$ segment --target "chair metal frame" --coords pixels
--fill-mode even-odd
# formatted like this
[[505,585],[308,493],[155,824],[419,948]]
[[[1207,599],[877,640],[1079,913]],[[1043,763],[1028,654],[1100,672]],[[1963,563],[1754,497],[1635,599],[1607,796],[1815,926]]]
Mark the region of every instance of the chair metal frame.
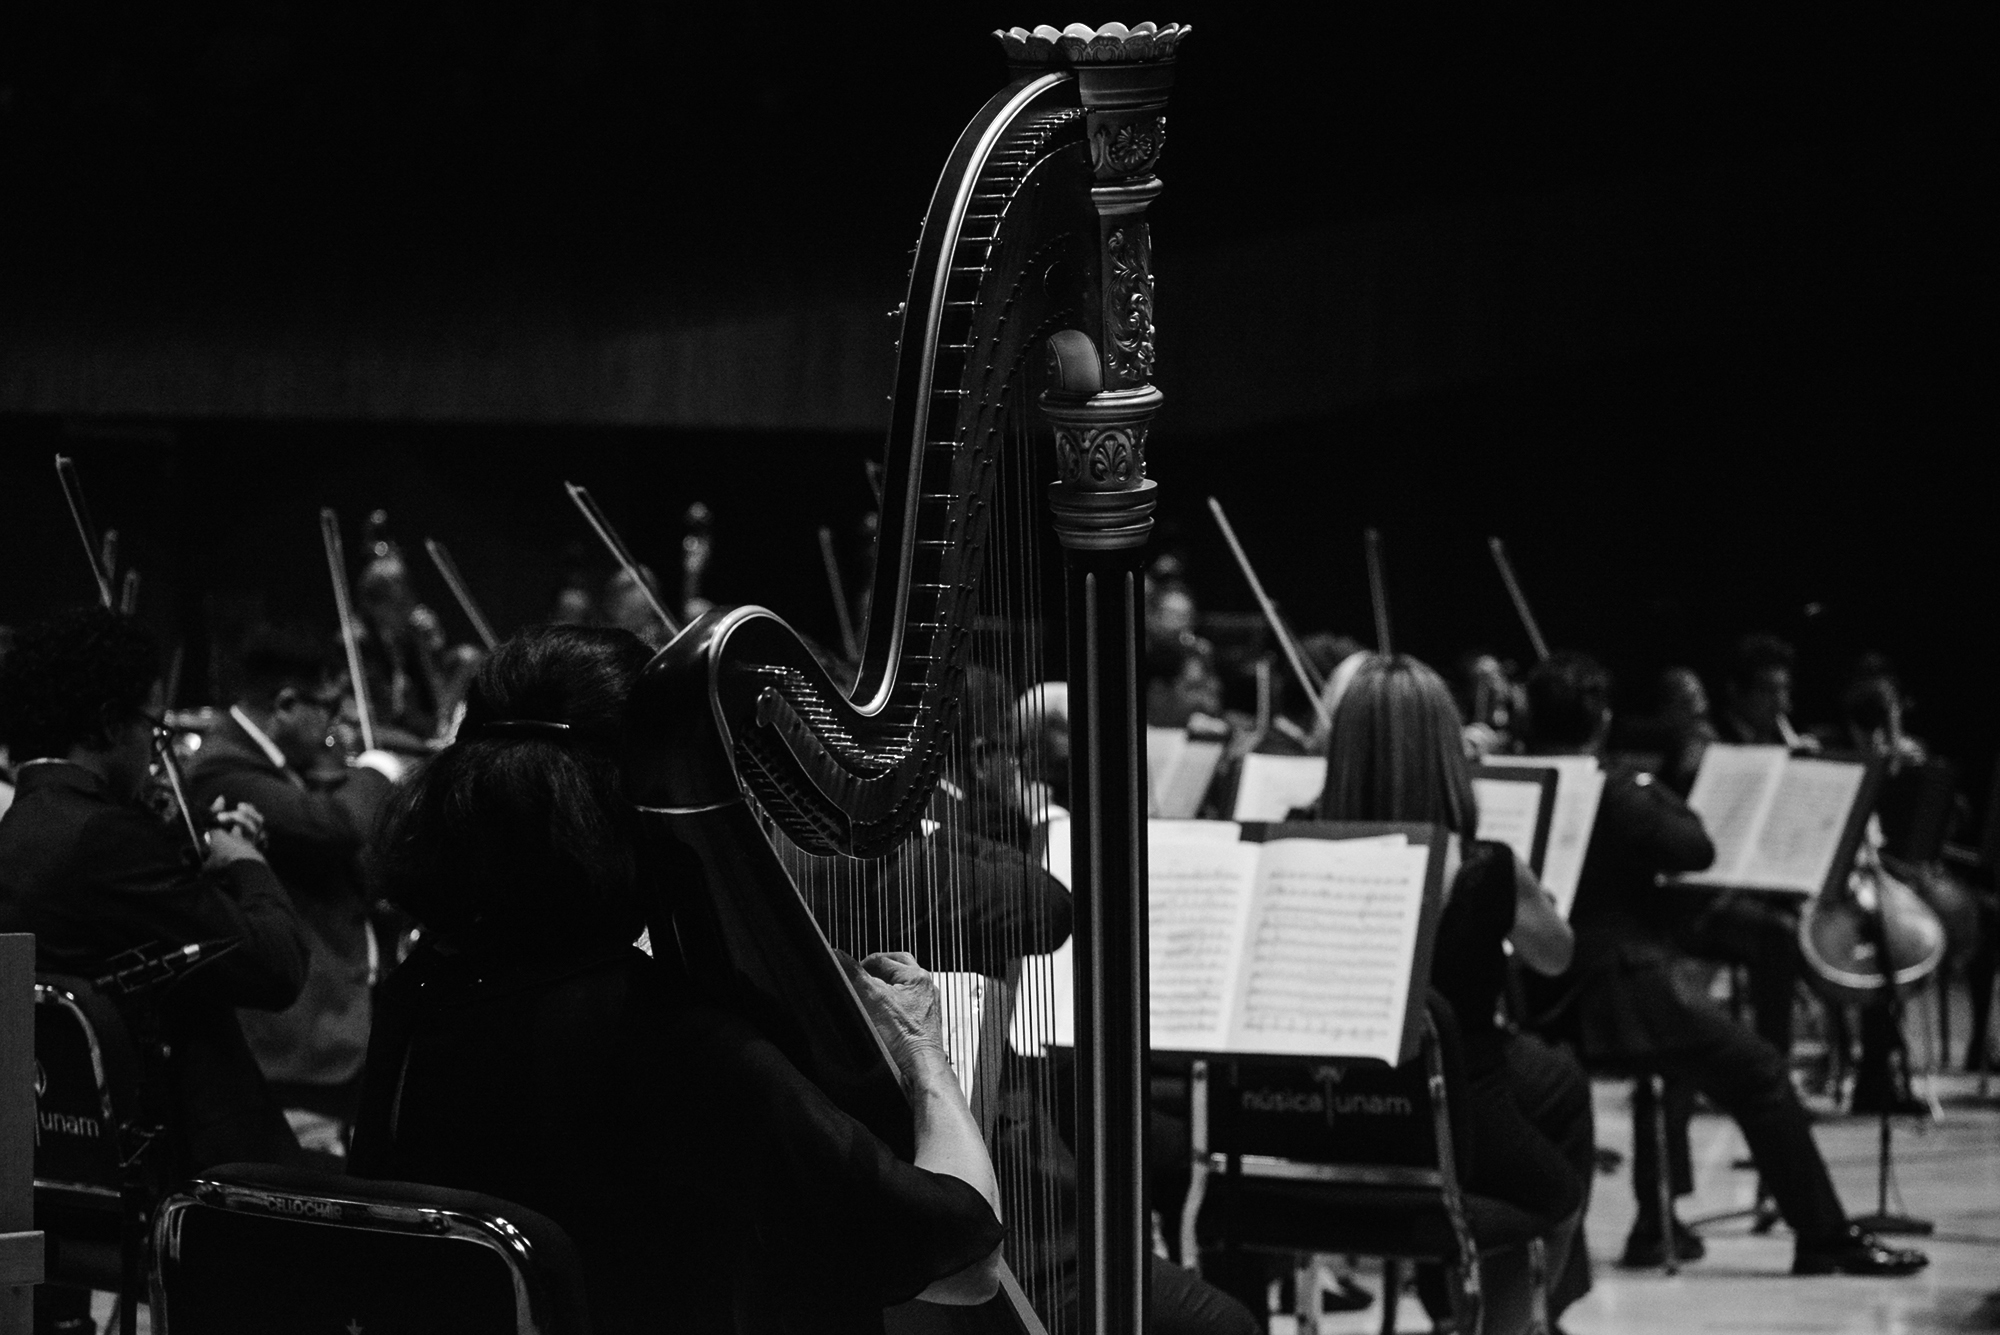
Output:
[[[144,1293],[149,1217],[158,1205],[155,1190],[147,1181],[148,1159],[163,1130],[162,1124],[145,1118],[139,1110],[144,1103],[136,1086],[128,1094],[114,1089],[105,1053],[107,1042],[132,1048],[131,1040],[109,999],[96,994],[103,1006],[86,1006],[86,990],[95,991],[85,979],[57,974],[38,974],[35,986],[35,1007],[53,1006],[69,1015],[85,1037],[96,1089],[100,1126],[115,1147],[119,1177],[118,1186],[61,1180],[43,1176],[38,1163],[34,1184],[37,1202],[117,1213],[120,1256],[118,1298],[120,1335],[136,1335],[137,1307]],[[55,1281],[61,1265],[61,1230],[49,1230],[56,1260],[47,1282]],[[136,1051],[132,1058],[132,1070],[139,1071]],[[105,1025],[90,1013],[100,1009]]]
[[151,1275],[152,1322],[156,1335],[171,1335],[172,1301],[164,1271],[181,1253],[183,1228],[191,1210],[205,1208],[269,1218],[275,1217],[380,1234],[464,1241],[483,1247],[501,1257],[513,1286],[517,1335],[557,1335],[565,1328],[552,1320],[552,1298],[536,1279],[536,1251],[530,1239],[510,1222],[443,1205],[363,1199],[364,1195],[391,1193],[400,1184],[368,1180],[349,1193],[304,1191],[226,1180],[218,1170],[211,1170],[192,1179],[162,1200],[153,1225],[154,1259]]

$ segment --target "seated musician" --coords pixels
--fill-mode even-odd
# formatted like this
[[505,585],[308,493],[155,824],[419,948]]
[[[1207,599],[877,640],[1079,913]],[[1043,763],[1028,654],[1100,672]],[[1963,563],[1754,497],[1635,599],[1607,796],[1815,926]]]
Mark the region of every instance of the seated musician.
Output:
[[1708,744],[1720,739],[1711,717],[1708,693],[1698,674],[1686,666],[1671,666],[1662,670],[1654,682],[1653,713],[1643,716],[1621,718],[1609,745],[1615,750],[1659,757],[1655,776],[1682,797],[1687,797]]
[[1454,665],[1454,698],[1465,721],[1462,738],[1469,757],[1511,752],[1517,739],[1516,716],[1519,712],[1519,687],[1506,664],[1488,650],[1476,649],[1460,654]]
[[[379,746],[407,755],[424,755],[431,740],[448,731],[479,655],[469,645],[449,645],[437,614],[416,598],[405,559],[394,544],[380,537],[373,544],[373,553],[355,581],[360,653]],[[384,517],[378,511],[370,520],[371,529],[378,528]]]
[[[1646,774],[1613,767],[1607,778],[1571,917],[1576,933],[1576,958],[1551,1019],[1578,1047],[1585,1060],[1656,1069],[1697,1089],[1737,1122],[1781,1215],[1795,1235],[1793,1274],[1909,1274],[1928,1263],[1921,1252],[1890,1247],[1849,1224],[1779,1051],[1731,1020],[1721,1008],[1674,985],[1673,967],[1683,953],[1680,930],[1688,911],[1677,888],[1659,883],[1661,874],[1705,869],[1714,859],[1714,849],[1697,816],[1663,784]],[[1610,674],[1586,655],[1563,653],[1538,664],[1527,685],[1538,748],[1545,753],[1598,754],[1610,725]],[[1627,1264],[1655,1264],[1671,1238],[1678,1254],[1691,1259],[1700,1254],[1699,1240],[1676,1219],[1662,1220],[1656,1199],[1654,1138],[1642,1131],[1634,1137],[1633,1178],[1639,1213],[1624,1253]],[[1684,1133],[1669,1138],[1676,1194],[1693,1190]],[[1655,1114],[1647,1097],[1635,1104],[1635,1121],[1645,1126]]]
[[[1037,774],[1067,776],[1067,690],[1064,683],[1043,683],[1014,700],[999,674],[975,666],[967,669],[962,717],[971,729],[969,766],[951,765],[931,805],[937,827],[875,864],[864,864],[844,878],[869,890],[822,917],[837,922],[856,953],[907,950],[921,967],[1004,977],[1023,956],[1050,954],[1070,939],[1073,914],[1072,896],[1038,858],[1049,812]],[[994,1151],[1017,1278],[1076,1322],[1079,1276],[1076,1161],[1061,1128],[1075,1121],[1060,1092],[1075,1088],[1071,1052],[1032,1058],[1009,1052],[1001,1059],[994,1120]],[[1151,1298],[1148,1335],[1254,1335],[1256,1324],[1247,1309],[1188,1270],[1157,1256],[1150,1258]],[[1186,1192],[1186,1126],[1173,1127],[1157,1107],[1148,1122],[1149,1168],[1170,1164],[1181,1175],[1174,1201]],[[949,884],[953,893],[934,900],[906,893],[913,884]],[[810,900],[819,892],[809,879],[802,889]]]
[[646,585],[643,589],[623,567],[615,571],[606,580],[601,600],[602,624],[631,632],[650,647],[658,648],[670,638],[654,606],[654,600],[664,603],[658,579],[650,567],[642,565],[637,568]]
[[[944,1304],[978,1302],[994,1293],[1000,1228],[993,1171],[941,1042],[937,990],[907,955],[874,955],[849,969],[855,986],[905,1079],[916,1115],[916,1161],[906,1163],[811,1084],[752,1024],[695,1000],[671,950],[642,954],[639,856],[621,768],[625,701],[651,651],[628,632],[548,626],[502,644],[476,676],[460,735],[393,797],[380,848],[383,887],[429,929],[383,990],[371,1045],[353,1160],[357,1172],[485,1191],[547,1213],[571,1235],[583,1259],[595,1331],[671,1329],[695,1332],[880,1331],[883,1306],[921,1295]],[[691,862],[647,869],[655,876],[701,875]]]
[[[1823,737],[1829,746],[1877,759],[1883,766],[1882,791],[1865,836],[1881,858],[1885,872],[1912,888],[1938,919],[1945,932],[1948,960],[1966,963],[1975,999],[1991,992],[1993,963],[1989,940],[1994,904],[1948,870],[1942,858],[1944,836],[1961,813],[1953,769],[1906,730],[1907,696],[1890,662],[1880,654],[1866,654],[1855,664],[1841,697],[1841,728]],[[1889,1006],[1866,1006],[1861,1017],[1861,1055],[1850,1107],[1855,1112],[1928,1113],[1928,1105],[1910,1095],[1890,1058],[1897,1041]],[[1973,1054],[1985,1045],[1985,1033],[1974,1032]],[[1984,1017],[1983,1008],[1974,1004],[1975,1031]]]
[[1150,639],[1144,665],[1148,680],[1146,688],[1146,721],[1149,726],[1180,728],[1198,720],[1220,721],[1223,711],[1223,686],[1214,664],[1214,651],[1209,642],[1189,633],[1177,639]]
[[[131,619],[91,606],[24,628],[0,670],[0,736],[20,763],[18,799],[0,820],[0,932],[32,932],[39,970],[98,979],[125,952],[234,941],[235,947],[173,983],[114,1000],[126,1017],[168,1123],[165,1144],[152,1165],[167,1181],[227,1161],[294,1161],[299,1149],[245,1042],[236,1008],[283,1009],[297,997],[307,974],[308,935],[284,889],[254,844],[255,813],[233,811],[207,838],[207,854],[198,864],[184,834],[144,803],[162,694],[156,643]],[[90,1330],[89,1291],[44,1284],[36,1291],[37,1330]]]
[[[1550,1319],[1589,1289],[1588,1256],[1581,1230],[1595,1158],[1589,1083],[1572,1056],[1532,1036],[1503,1027],[1498,1016],[1508,968],[1503,941],[1529,969],[1554,976],[1570,963],[1571,931],[1536,878],[1505,845],[1472,839],[1478,816],[1462,745],[1460,715],[1448,687],[1432,669],[1410,657],[1370,655],[1353,676],[1334,711],[1326,781],[1317,816],[1330,821],[1416,821],[1446,828],[1445,905],[1437,930],[1430,983],[1451,1003],[1462,1033],[1469,1088],[1450,1094],[1466,1108],[1474,1143],[1464,1186],[1471,1192],[1507,1201],[1539,1217],[1547,1227]],[[1493,1331],[1528,1330],[1530,1279],[1525,1255],[1487,1264]]]
[[[1691,956],[1743,966],[1747,979],[1750,1005],[1757,1034],[1788,1060],[1793,1045],[1795,999],[1807,971],[1798,946],[1798,915],[1793,902],[1733,892],[1688,890],[1688,915],[1677,920],[1679,948]],[[1742,637],[1733,648],[1724,691],[1725,707],[1713,730],[1712,739],[1734,744],[1801,746],[1805,741],[1791,725],[1793,651],[1788,643],[1772,635],[1755,634]],[[1683,797],[1694,782],[1693,771],[1683,769],[1662,775]],[[1689,757],[1696,769],[1709,736],[1697,735],[1689,741]]]
[[1732,647],[1724,683],[1722,714],[1715,720],[1722,742],[1747,745],[1783,745],[1797,749],[1818,750],[1818,743],[1795,728],[1791,720],[1796,650],[1782,638],[1766,633],[1745,634]]
[[366,752],[349,768],[330,746],[330,730],[338,700],[324,640],[308,630],[259,626],[246,636],[239,658],[240,691],[222,722],[209,733],[187,777],[194,806],[250,804],[263,814],[271,867],[283,881],[311,936],[311,962],[304,991],[294,1005],[276,1014],[246,1011],[241,1018],[250,1047],[307,1147],[340,1155],[367,1044],[376,949],[359,858],[403,762],[383,751]]

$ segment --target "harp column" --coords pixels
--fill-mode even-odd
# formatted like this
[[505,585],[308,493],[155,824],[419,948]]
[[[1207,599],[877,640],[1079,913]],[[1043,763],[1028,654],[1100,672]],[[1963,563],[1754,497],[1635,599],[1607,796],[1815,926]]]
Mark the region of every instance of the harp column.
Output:
[[1158,33],[1103,30],[1087,41],[1073,28],[1059,44],[1074,70],[1094,168],[1091,201],[1098,219],[1097,328],[1059,332],[1049,342],[1049,385],[1039,404],[1054,430],[1058,476],[1049,493],[1055,529],[1065,551],[1074,844],[1080,1292],[1083,1329],[1102,1335],[1139,1335],[1147,1314],[1150,1234],[1145,1193],[1144,1136],[1148,1099],[1147,771],[1140,667],[1143,632],[1143,550],[1152,529],[1156,484],[1145,476],[1145,442],[1163,395],[1150,383],[1154,359],[1153,284],[1147,208],[1163,187],[1153,171],[1162,147],[1173,51],[1185,28]]

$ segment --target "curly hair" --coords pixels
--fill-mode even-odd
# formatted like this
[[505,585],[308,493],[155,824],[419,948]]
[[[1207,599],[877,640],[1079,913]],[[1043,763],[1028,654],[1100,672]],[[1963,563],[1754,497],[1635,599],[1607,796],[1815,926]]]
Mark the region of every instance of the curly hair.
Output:
[[[390,799],[371,866],[381,892],[432,930],[451,931],[484,920],[527,930],[585,928],[636,937],[644,918],[636,892],[635,816],[624,789],[626,702],[652,650],[629,631],[563,625],[534,628],[500,645],[482,666],[470,688],[464,720],[454,744],[425,763]],[[483,725],[522,720],[566,724],[569,731],[549,736],[488,732]]]
[[66,755],[75,745],[104,742],[112,731],[145,709],[160,674],[158,646],[152,634],[132,619],[93,605],[69,610],[21,630],[0,666],[0,743],[7,745],[15,762]]

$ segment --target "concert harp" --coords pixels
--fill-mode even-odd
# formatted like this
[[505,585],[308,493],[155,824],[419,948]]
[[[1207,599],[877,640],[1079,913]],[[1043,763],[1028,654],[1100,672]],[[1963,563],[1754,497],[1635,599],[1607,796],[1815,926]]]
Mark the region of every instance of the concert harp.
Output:
[[[909,1154],[911,1115],[888,1061],[832,951],[913,948],[930,968],[970,979],[981,1003],[962,1012],[983,1037],[977,1071],[960,1070],[990,1144],[1025,1133],[1005,1108],[1055,1106],[1043,1076],[1053,1004],[1020,965],[1055,944],[1031,901],[1046,872],[1029,843],[1041,812],[1008,807],[1009,797],[1036,789],[1008,766],[1035,750],[1037,719],[1014,701],[1043,679],[1069,681],[1071,756],[1068,781],[1075,976],[1077,1318],[1082,1330],[1138,1334],[1147,1305],[1143,1149],[1147,1088],[1145,753],[1137,677],[1142,620],[1140,558],[1155,501],[1143,451],[1157,406],[1149,223],[1180,26],[999,32],[1013,78],[974,118],[953,149],[925,217],[903,307],[874,578],[854,685],[838,684],[784,620],[756,606],[707,612],[653,659],[635,696],[636,796],[650,829],[693,850],[705,873],[665,887],[651,926],[652,941],[678,941],[696,986],[754,1022],[837,1103]],[[998,1154],[1013,1275],[997,1303],[1013,1329],[1066,1329],[1061,1280],[1043,1245],[1070,1207]],[[1044,613],[1045,586],[1062,590],[1066,613]]]

